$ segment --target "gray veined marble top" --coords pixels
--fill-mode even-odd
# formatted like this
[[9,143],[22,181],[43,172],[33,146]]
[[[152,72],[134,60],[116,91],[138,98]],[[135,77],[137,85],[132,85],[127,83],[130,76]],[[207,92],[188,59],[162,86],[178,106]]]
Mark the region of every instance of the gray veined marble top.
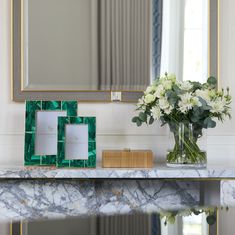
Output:
[[87,179],[85,178],[94,179],[114,179],[118,178],[135,179],[167,179],[176,178],[180,179],[187,178],[191,179],[206,178],[226,179],[235,178],[235,167],[226,167],[215,165],[207,166],[207,168],[195,169],[197,168],[186,168],[182,169],[178,168],[170,168],[165,165],[161,164],[157,164],[152,168],[145,169],[131,168],[102,168],[99,163],[96,169],[71,169],[65,168],[60,169],[53,167],[42,167],[0,166],[0,179],[14,179],[18,178],[23,179],[51,179],[49,178],[58,179],[68,178],[79,179]]

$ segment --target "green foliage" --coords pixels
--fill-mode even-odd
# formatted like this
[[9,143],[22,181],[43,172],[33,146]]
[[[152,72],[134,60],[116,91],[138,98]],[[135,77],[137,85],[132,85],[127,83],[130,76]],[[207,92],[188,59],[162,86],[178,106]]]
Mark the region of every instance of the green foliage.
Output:
[[207,216],[206,220],[209,225],[211,225],[215,224],[216,220],[216,216],[214,214],[212,215]]
[[207,79],[207,83],[213,88],[216,88],[217,84],[217,79],[214,77],[212,76]]
[[[166,124],[170,125],[170,130],[175,133],[180,122],[187,124],[191,123],[193,125],[194,133],[194,138],[197,139],[201,137],[203,128],[214,128],[216,125],[215,119],[223,121],[225,117],[231,118],[231,96],[229,93],[229,89],[218,91],[216,90],[217,84],[217,79],[214,77],[209,77],[206,83],[202,83],[193,81],[187,81],[181,82],[177,81],[174,75],[170,75],[166,74],[158,78],[154,81],[152,85],[147,88],[143,96],[139,101],[137,105],[138,115],[131,120],[138,126],[140,126],[144,123],[149,125],[153,124],[155,120],[161,121],[162,126]],[[154,97],[154,99],[149,99],[149,96]]]

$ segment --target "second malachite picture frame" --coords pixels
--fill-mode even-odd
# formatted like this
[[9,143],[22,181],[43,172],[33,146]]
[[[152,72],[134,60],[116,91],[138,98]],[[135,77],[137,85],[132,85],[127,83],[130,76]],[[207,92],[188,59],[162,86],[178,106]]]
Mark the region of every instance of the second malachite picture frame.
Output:
[[[66,167],[89,168],[95,168],[96,166],[96,118],[94,117],[59,117],[58,120],[58,140],[57,144],[58,144],[57,150],[58,148],[57,161],[57,167]],[[68,156],[66,156],[66,145],[66,140],[67,142],[66,137],[69,138],[71,144],[72,138],[67,137],[66,132],[66,127],[69,127],[67,126],[80,127],[87,127],[87,129],[83,129],[82,133],[80,133],[80,138],[81,137],[86,134],[84,131],[87,131],[87,137],[86,141],[88,142],[86,146],[87,149],[84,151],[82,151],[85,156],[86,154],[85,158],[83,155],[80,160],[79,158],[75,159],[68,158]],[[79,142],[79,137],[76,137],[76,133],[73,137],[77,138],[77,145]],[[86,143],[83,143],[85,142],[80,143],[79,147]],[[71,137],[71,129],[70,131],[70,137]],[[74,131],[76,132],[78,129]]]
[[[56,165],[57,155],[58,154],[57,147],[57,125],[58,125],[57,118],[60,114],[64,114],[61,116],[70,116],[77,117],[77,101],[26,101],[25,129],[25,136],[24,159],[24,164],[27,166],[37,165],[41,166],[50,165]],[[54,143],[55,141],[55,146],[51,149],[46,150],[45,152],[50,152],[53,154],[39,154],[35,152],[39,152],[43,151],[42,148],[46,145],[50,148],[50,141]],[[49,124],[51,120],[52,124]],[[55,136],[56,140],[54,141]]]

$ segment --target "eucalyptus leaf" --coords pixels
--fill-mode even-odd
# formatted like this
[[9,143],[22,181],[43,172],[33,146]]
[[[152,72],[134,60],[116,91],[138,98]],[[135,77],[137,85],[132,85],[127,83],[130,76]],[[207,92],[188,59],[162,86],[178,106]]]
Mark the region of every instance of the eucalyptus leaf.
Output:
[[140,119],[137,119],[136,124],[138,127],[142,125],[142,123]]
[[213,87],[216,87],[217,83],[217,79],[214,77],[212,76],[208,78],[207,81],[208,84]]
[[147,114],[143,112],[140,112],[139,115],[139,119],[144,122],[148,121],[147,120]]
[[207,216],[206,220],[209,225],[213,225],[216,221],[216,219],[215,215],[211,215]]
[[151,116],[149,120],[149,125],[153,124],[154,120],[155,119]]
[[139,118],[139,117],[136,116],[132,118],[132,122],[136,123]]
[[214,121],[209,117],[205,119],[204,122],[205,128],[214,128],[216,126],[216,122]]

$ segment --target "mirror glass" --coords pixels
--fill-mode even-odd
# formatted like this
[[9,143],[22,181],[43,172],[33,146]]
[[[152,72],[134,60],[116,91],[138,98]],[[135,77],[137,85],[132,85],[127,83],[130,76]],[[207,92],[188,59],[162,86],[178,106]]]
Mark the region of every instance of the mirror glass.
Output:
[[100,234],[105,235],[111,235],[113,234],[122,235],[126,234],[131,235],[148,235],[152,234],[157,235],[212,235],[217,233],[212,233],[212,228],[216,226],[216,216],[213,215],[213,220],[209,226],[207,219],[208,215],[204,212],[197,215],[193,214],[175,215],[173,211],[170,218],[170,211],[167,218],[157,213],[149,213],[144,214],[140,213],[116,215],[105,216],[103,215],[99,216],[81,217],[76,217],[64,219],[45,220],[24,222],[22,227],[23,227],[23,235],[37,235],[42,234],[47,235],[51,234],[64,235],[72,234],[81,235],[96,235]]
[[208,0],[86,0],[22,0],[23,19],[22,24],[22,43],[23,55],[21,89],[25,91],[84,91],[109,90],[140,91],[145,89],[158,75],[166,72],[175,74],[179,80],[194,80],[202,82],[206,80],[208,72],[208,6]]

